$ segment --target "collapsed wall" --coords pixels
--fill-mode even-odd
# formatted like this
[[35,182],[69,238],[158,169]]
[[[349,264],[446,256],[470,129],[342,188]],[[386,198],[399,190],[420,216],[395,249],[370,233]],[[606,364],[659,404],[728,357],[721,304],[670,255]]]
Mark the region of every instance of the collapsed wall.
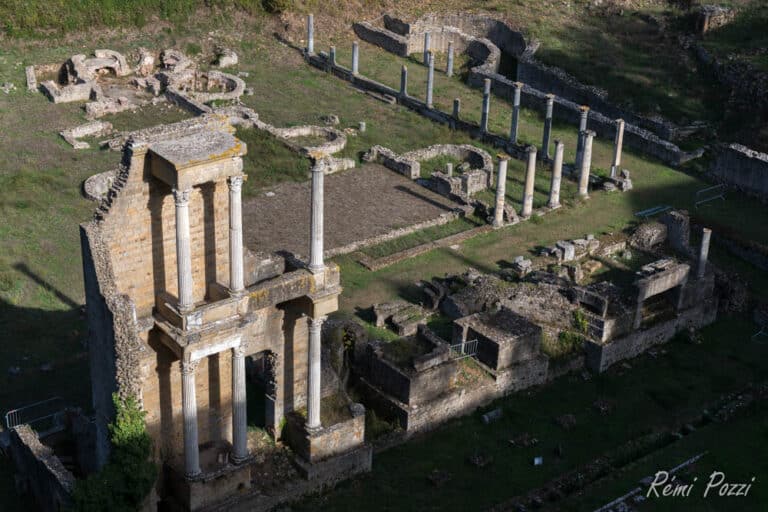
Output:
[[708,172],[709,176],[716,181],[723,183],[740,191],[764,201],[768,201],[768,154],[758,152],[736,143],[720,145],[716,150],[716,155]]

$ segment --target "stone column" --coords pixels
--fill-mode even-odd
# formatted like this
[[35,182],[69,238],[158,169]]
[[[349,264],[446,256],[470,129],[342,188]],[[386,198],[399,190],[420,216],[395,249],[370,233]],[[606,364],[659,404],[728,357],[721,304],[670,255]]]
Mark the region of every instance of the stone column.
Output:
[[482,111],[480,126],[481,132],[487,133],[488,129],[488,122],[490,106],[491,79],[484,79],[484,85]]
[[455,98],[453,102],[453,117],[456,119],[460,119],[461,102],[460,98]]
[[592,152],[592,142],[596,132],[588,130],[580,133],[583,134],[584,145],[580,169],[579,186],[578,192],[579,196],[585,199],[589,197],[588,193],[589,177],[591,168]]
[[359,44],[356,40],[352,44],[352,74],[357,76],[359,65]]
[[709,248],[712,230],[708,228],[703,228],[702,238],[701,243],[698,262],[697,271],[697,278],[703,278],[706,272],[706,267],[707,265]]
[[564,151],[564,145],[560,140],[555,140],[555,145],[556,147],[551,179],[548,207],[552,209],[560,207],[560,190],[562,175],[562,170]]
[[506,180],[508,160],[509,157],[505,155],[499,155],[498,170],[496,186],[495,207],[494,212],[493,227],[498,228],[502,227],[504,223],[504,210],[505,198]]
[[185,475],[188,477],[193,477],[200,474],[198,436],[195,371],[199,361],[181,361],[182,387],[182,399],[183,429],[185,464]]
[[329,59],[331,66],[336,66],[337,62],[336,61],[336,50],[335,46],[331,46],[329,50]]
[[232,349],[232,400],[233,422],[233,444],[232,458],[233,462],[240,463],[248,458],[247,437],[247,402],[246,387],[245,364],[245,352],[243,346],[239,346]]
[[430,33],[425,31],[424,36],[423,61],[424,65],[429,65],[430,43]]
[[532,145],[527,147],[527,166],[526,171],[524,192],[522,204],[523,203],[521,215],[524,218],[529,218],[533,212],[533,199],[535,179],[537,148]]
[[313,18],[313,14],[308,14],[307,19],[307,46],[306,51],[308,55],[314,54],[314,35]]
[[243,176],[234,176],[229,179],[229,238],[230,274],[230,291],[234,294],[241,293],[244,289],[243,235],[242,230],[242,211],[241,192],[243,180]]
[[324,234],[324,167],[318,160],[312,169],[311,198],[311,236],[310,259],[309,270],[314,273],[318,273],[324,271],[324,242],[323,238]]
[[584,105],[579,107],[580,112],[579,131],[579,136],[577,140],[576,156],[576,160],[575,162],[576,168],[581,168],[581,163],[583,155],[584,141],[583,134],[587,129],[587,123],[588,119],[589,107]]
[[549,149],[551,133],[554,101],[555,96],[552,94],[548,94],[546,101],[546,111],[545,115],[541,159],[550,159]]
[[174,189],[173,191],[175,202],[176,228],[176,246],[179,311],[189,311],[194,306],[193,299],[193,285],[191,263],[191,249],[190,232],[189,209],[189,200],[191,189],[182,190]]
[[449,163],[446,163],[446,174],[448,177],[452,177],[453,175],[453,163]]
[[408,97],[407,89],[408,75],[408,70],[406,65],[402,65],[401,69],[400,88],[400,97]]
[[307,429],[312,430],[321,428],[320,414],[321,396],[321,330],[325,317],[310,318],[309,333],[309,362],[308,383],[307,406]]
[[448,46],[447,63],[446,74],[449,78],[453,76],[454,56],[454,47],[452,42],[449,42]]
[[428,65],[427,87],[426,96],[426,102],[428,107],[432,109],[433,103],[433,94],[434,72],[434,54],[431,52],[429,52],[427,57]]
[[623,119],[616,119],[616,132],[614,142],[614,151],[613,160],[610,172],[610,177],[616,177],[619,172],[619,167],[621,163],[621,158],[623,142],[623,138],[625,123]]
[[516,145],[518,138],[518,134],[519,118],[521,98],[521,92],[523,84],[520,82],[514,82],[513,84],[514,88],[513,105],[510,133],[510,142]]

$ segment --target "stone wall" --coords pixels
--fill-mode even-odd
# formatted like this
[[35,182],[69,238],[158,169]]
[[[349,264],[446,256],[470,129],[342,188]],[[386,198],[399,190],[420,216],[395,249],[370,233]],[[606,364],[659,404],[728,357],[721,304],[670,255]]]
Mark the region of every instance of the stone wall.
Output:
[[33,495],[35,502],[42,512],[58,512],[71,506],[71,496],[76,480],[73,474],[67,470],[51,448],[42,444],[36,432],[28,425],[22,425],[11,431],[10,442],[10,453],[19,475],[23,479],[23,483]]
[[709,175],[718,182],[723,183],[744,193],[768,203],[768,154],[758,152],[736,143],[719,145],[716,150],[716,155],[709,170]]

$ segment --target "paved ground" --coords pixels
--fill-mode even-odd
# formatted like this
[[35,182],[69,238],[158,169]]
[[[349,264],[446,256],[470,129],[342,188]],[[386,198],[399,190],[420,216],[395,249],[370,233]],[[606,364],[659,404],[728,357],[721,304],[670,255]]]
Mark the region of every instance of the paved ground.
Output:
[[[329,250],[400,228],[433,219],[452,210],[455,204],[443,197],[433,193],[412,181],[380,165],[366,164],[365,166],[325,177],[325,249]],[[271,190],[276,194],[270,198],[262,194],[246,202],[243,209],[245,245],[251,250],[270,252],[288,250],[305,256],[309,254],[310,206],[310,181],[302,183],[284,183]]]

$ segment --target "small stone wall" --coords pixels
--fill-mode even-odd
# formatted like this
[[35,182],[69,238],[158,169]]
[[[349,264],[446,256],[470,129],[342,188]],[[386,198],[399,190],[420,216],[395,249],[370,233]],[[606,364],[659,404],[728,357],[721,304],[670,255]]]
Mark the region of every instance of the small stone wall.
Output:
[[736,143],[722,145],[717,148],[715,158],[709,170],[709,175],[715,180],[764,201],[768,201],[768,154],[758,152]]

